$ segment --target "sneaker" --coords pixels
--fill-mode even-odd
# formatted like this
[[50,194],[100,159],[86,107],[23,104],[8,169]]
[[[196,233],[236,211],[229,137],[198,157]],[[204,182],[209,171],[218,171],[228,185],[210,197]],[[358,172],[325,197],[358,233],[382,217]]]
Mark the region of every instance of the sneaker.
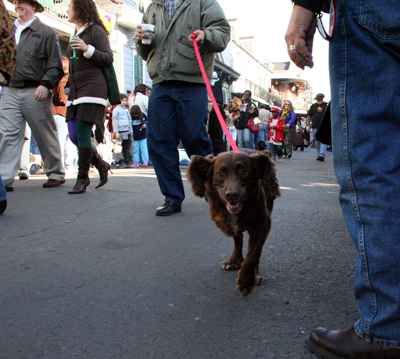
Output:
[[278,161],[279,159],[279,162],[282,162],[283,158],[281,157],[279,157]]
[[288,160],[289,159],[293,156],[292,155],[290,152],[287,156]]
[[141,165],[144,167],[148,167],[148,163],[146,162],[145,162]]
[[141,166],[140,165],[136,163],[134,163],[130,166],[133,168],[137,168]]

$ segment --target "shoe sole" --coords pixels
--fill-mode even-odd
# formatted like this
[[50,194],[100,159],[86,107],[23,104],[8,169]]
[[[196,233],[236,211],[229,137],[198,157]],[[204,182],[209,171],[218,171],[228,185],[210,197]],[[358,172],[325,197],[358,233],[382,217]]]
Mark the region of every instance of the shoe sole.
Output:
[[176,213],[180,213],[182,211],[173,211],[175,212],[170,213],[172,212],[162,213],[160,213],[156,212],[156,214],[155,212],[156,216],[168,216],[172,215]]
[[58,187],[66,183],[66,181],[64,180],[60,181],[58,184],[54,185],[47,185],[43,184],[42,187],[45,188],[51,188]]
[[315,355],[316,356],[322,359],[344,359],[346,358],[340,357],[329,352],[317,345],[310,340],[310,338],[309,336],[306,340],[306,345],[309,351]]

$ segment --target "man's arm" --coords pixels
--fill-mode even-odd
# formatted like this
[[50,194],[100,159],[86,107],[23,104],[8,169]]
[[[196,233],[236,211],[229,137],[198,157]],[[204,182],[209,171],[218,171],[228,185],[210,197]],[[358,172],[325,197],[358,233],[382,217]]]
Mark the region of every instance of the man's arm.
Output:
[[[306,65],[311,68],[313,67],[313,59],[312,55],[313,39],[316,28],[316,18],[315,11],[307,9],[299,5],[294,4],[293,10],[291,18],[285,37],[286,42],[288,47],[288,52],[290,58],[299,68],[304,69]],[[296,49],[291,51],[289,48],[289,47],[294,45]],[[313,1],[309,0],[304,2],[314,3]],[[315,1],[315,3],[320,3],[320,1]],[[323,1],[321,1],[322,5]]]
[[[198,44],[203,46],[210,52],[222,52],[228,45],[230,38],[230,26],[221,7],[220,7],[219,3],[214,0],[201,0],[201,6],[202,10],[201,19],[202,17],[201,29],[197,29],[195,32],[198,36],[196,40]],[[203,38],[201,32],[205,33]]]
[[47,60],[46,64],[45,73],[41,80],[41,85],[45,87],[50,90],[56,87],[60,81],[64,74],[62,63],[62,55],[59,41],[58,37],[55,32],[56,31],[52,31],[46,34],[45,52]]

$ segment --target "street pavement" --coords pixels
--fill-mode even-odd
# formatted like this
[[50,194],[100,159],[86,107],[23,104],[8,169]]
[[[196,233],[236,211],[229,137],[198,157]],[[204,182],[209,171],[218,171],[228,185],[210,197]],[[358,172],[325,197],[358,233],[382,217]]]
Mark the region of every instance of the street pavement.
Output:
[[277,164],[282,196],[275,201],[271,231],[264,248],[259,268],[265,281],[247,297],[242,298],[236,288],[237,272],[221,270],[221,263],[229,257],[233,248],[233,240],[223,235],[210,219],[207,202],[193,195],[185,176],[186,166],[182,167],[186,196],[182,212],[169,217],[155,217],[155,209],[163,202],[153,168],[114,170],[107,185],[95,191],[98,175],[91,175],[92,183],[84,195],[67,195],[75,182],[74,176],[69,176],[65,185],[52,189],[43,189],[44,176],[32,176],[26,181],[14,181],[15,192],[8,193],[9,206],[0,219],[0,359],[66,359],[75,358],[108,359],[120,358],[133,359],[253,359],[303,359],[314,358],[305,348],[305,340],[310,330],[317,326],[340,329],[352,324],[358,318],[352,290],[354,264],[356,253],[345,226],[338,200],[338,186],[333,170],[333,156],[329,152],[325,162],[316,161],[316,149],[307,148],[304,152],[296,151],[292,158]]

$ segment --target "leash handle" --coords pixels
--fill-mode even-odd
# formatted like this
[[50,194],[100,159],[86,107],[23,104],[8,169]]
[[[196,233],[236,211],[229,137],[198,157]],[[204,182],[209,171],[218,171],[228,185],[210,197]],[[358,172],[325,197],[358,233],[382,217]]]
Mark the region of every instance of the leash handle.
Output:
[[194,47],[196,55],[200,68],[201,72],[207,88],[209,94],[213,104],[214,109],[216,113],[221,126],[233,150],[233,151],[240,152],[228,129],[219,108],[218,104],[212,91],[212,89],[205,70],[204,65],[201,58],[197,42],[196,41],[197,34],[192,33],[192,40]]

